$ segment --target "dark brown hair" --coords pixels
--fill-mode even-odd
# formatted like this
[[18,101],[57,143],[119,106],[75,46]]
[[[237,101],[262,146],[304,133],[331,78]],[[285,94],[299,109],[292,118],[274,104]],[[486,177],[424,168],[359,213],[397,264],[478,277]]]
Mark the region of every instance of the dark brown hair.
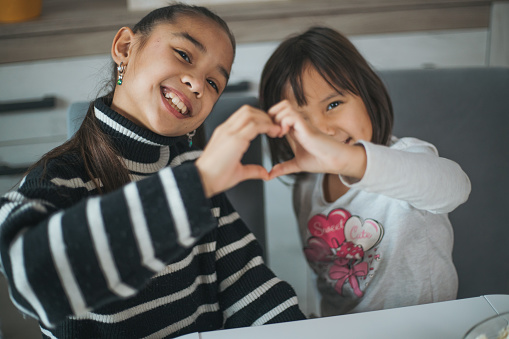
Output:
[[[306,99],[303,92],[302,75],[305,68],[309,65],[313,66],[322,77],[334,88],[339,91],[346,91],[360,97],[365,105],[373,127],[372,143],[387,145],[391,137],[393,122],[393,111],[391,101],[384,84],[351,42],[340,33],[329,27],[312,27],[302,34],[288,38],[279,45],[267,62],[263,70],[260,83],[259,97],[261,109],[266,111],[272,106],[284,98],[283,96],[286,86],[290,85],[297,101],[298,105],[306,105]],[[269,138],[269,144],[273,164],[292,159],[294,155],[286,138]]]
[[[101,129],[95,117],[93,100],[89,107],[83,122],[77,132],[66,142],[47,153],[36,163],[29,168],[28,172],[39,166],[46,168],[49,161],[68,153],[74,153],[83,160],[87,174],[94,183],[100,194],[109,192],[122,186],[130,181],[129,173],[123,162],[119,158],[119,153]],[[177,3],[172,5],[154,10],[141,19],[133,28],[133,32],[141,35],[140,43],[136,48],[142,48],[156,25],[162,23],[172,23],[180,16],[205,16],[219,25],[228,35],[235,55],[236,43],[234,37],[224,20],[204,7]],[[112,64],[112,75],[106,89],[108,93],[104,96],[107,105],[111,105],[115,88],[117,73],[116,64]],[[204,141],[204,133],[201,125],[194,140],[194,144],[203,147]]]

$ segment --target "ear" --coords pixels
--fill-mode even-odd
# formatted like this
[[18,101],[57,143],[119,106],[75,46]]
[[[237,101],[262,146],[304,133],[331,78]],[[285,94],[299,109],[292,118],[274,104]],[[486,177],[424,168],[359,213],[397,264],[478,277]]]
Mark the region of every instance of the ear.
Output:
[[115,36],[112,44],[111,53],[113,59],[116,64],[120,64],[122,62],[127,65],[130,54],[132,45],[133,45],[135,35],[131,29],[127,27],[122,27]]

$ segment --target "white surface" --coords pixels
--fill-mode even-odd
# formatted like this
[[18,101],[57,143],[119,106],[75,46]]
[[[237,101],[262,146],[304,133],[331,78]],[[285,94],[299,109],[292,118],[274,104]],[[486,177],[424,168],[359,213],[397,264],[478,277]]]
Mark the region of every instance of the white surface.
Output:
[[184,336],[179,336],[178,339],[202,339],[202,338],[199,333],[190,333],[192,334],[182,335]]
[[[379,311],[370,312],[325,318],[321,318],[285,323],[246,328],[201,333],[201,339],[256,339],[272,339],[287,338],[298,339],[321,338],[354,338],[358,339],[369,338],[385,339],[404,338],[420,339],[441,338],[461,338],[472,326],[485,319],[497,314],[497,310],[493,308],[485,297],[472,298]],[[495,297],[498,307],[504,308],[509,307],[509,295]]]
[[499,313],[504,313],[509,312],[509,296],[507,295],[489,295],[484,297],[487,299],[487,300],[495,310]]

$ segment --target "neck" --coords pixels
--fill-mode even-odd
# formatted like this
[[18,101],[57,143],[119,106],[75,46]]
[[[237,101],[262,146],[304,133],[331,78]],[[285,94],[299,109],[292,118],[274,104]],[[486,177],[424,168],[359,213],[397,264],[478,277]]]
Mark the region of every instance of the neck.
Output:
[[324,174],[323,187],[324,197],[327,202],[332,202],[336,200],[345,194],[349,189],[348,187],[343,184],[338,175],[334,174]]

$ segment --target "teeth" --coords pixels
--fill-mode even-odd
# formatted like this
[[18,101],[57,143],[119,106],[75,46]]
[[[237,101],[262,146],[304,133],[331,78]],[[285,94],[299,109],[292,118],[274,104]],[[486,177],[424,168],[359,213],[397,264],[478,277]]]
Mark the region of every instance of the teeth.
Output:
[[185,114],[187,110],[187,108],[183,102],[180,102],[176,105],[183,115],[184,114]]
[[187,111],[188,110],[185,104],[172,92],[165,92],[164,95],[165,98],[168,99],[169,102],[173,104],[173,106],[179,110],[182,114],[185,114]]

